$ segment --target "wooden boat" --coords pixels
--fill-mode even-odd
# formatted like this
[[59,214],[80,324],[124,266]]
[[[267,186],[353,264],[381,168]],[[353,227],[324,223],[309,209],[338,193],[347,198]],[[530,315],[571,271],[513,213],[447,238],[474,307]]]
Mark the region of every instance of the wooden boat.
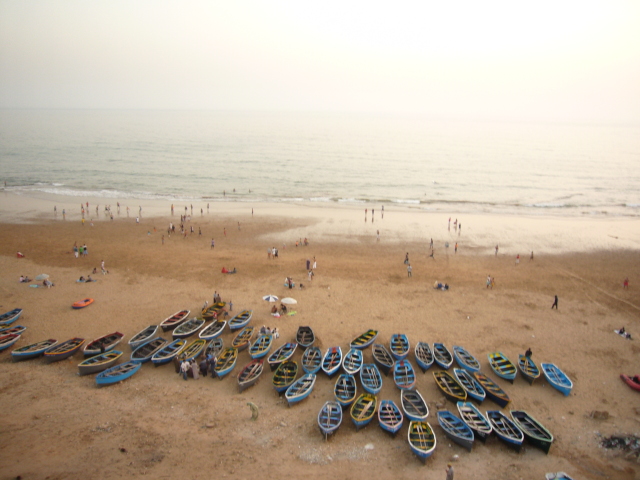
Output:
[[378,331],[371,329],[364,332],[358,336],[353,339],[350,344],[350,348],[362,349],[366,348],[374,342],[378,335]]
[[180,338],[187,338],[195,333],[204,325],[205,321],[203,318],[194,317],[184,322],[174,329],[171,336],[175,339]]
[[342,422],[343,415],[341,406],[336,402],[327,401],[321,409],[318,415],[318,425],[326,440],[329,435],[334,433],[338,429]]
[[123,352],[115,350],[112,350],[107,352],[91,357],[78,364],[79,375],[86,375],[100,372],[109,368],[116,364],[123,354]]
[[524,355],[519,355],[518,367],[522,375],[531,386],[535,380],[540,377],[540,370],[535,363],[531,358]]
[[459,401],[466,401],[467,397],[466,392],[460,383],[447,371],[434,371],[433,374],[436,384],[448,399],[455,403]]
[[296,335],[296,341],[300,346],[301,348],[305,349],[313,345],[315,341],[315,335],[313,331],[310,326],[299,326]]
[[254,326],[249,326],[242,329],[236,336],[233,340],[231,346],[235,348],[239,351],[245,350],[250,345],[251,341],[255,328]]
[[322,363],[322,371],[329,376],[329,379],[338,372],[342,363],[342,351],[340,346],[328,348],[323,358]]
[[225,376],[232,371],[235,366],[237,361],[238,353],[237,349],[231,347],[227,347],[221,352],[216,364],[214,370],[217,376],[221,380]]
[[479,404],[483,402],[486,397],[486,393],[478,381],[466,370],[455,368],[454,370],[454,374],[457,380],[467,393],[467,398],[474,400]]
[[362,393],[352,405],[350,411],[350,415],[353,422],[358,430],[370,423],[376,411],[377,405],[377,397],[369,393]]
[[434,360],[437,365],[447,371],[451,366],[453,362],[453,357],[451,353],[444,344],[440,343],[434,343],[434,349],[433,347],[434,356]]
[[541,367],[545,377],[550,384],[555,388],[566,396],[568,396],[572,390],[573,384],[566,374],[554,364],[550,363],[541,363]]
[[360,377],[363,388],[369,393],[375,395],[381,391],[382,385],[382,378],[380,373],[378,369],[375,364],[363,364],[362,368],[360,371]]
[[208,306],[201,311],[201,317],[207,321],[212,320],[217,320],[220,313],[224,311],[224,307],[226,306],[226,302],[217,302]]
[[0,337],[3,336],[11,334],[21,335],[28,328],[25,326],[18,325],[14,326],[9,326],[5,328],[0,329]]
[[0,315],[0,326],[6,327],[6,326],[10,325],[14,322],[20,317],[24,310],[20,308],[17,308]]
[[210,340],[208,344],[206,345],[204,353],[205,357],[213,356],[217,358],[223,349],[224,345],[223,339],[219,338],[215,338]]
[[231,331],[238,330],[245,327],[251,320],[252,316],[252,310],[244,310],[229,320],[228,324]]
[[424,399],[418,390],[402,390],[401,397],[401,403],[402,409],[406,417],[410,420],[422,421],[428,417],[429,411],[428,406]]
[[258,380],[263,371],[263,367],[264,359],[253,359],[250,363],[245,366],[240,372],[237,377],[239,392],[241,392],[247,388],[255,384]]
[[139,362],[131,360],[123,364],[117,365],[106,370],[100,373],[96,376],[96,382],[98,386],[114,384],[133,376],[141,367],[143,365]]
[[359,372],[362,367],[363,363],[363,355],[362,350],[351,348],[344,358],[342,365],[343,370],[348,374],[355,375]]
[[553,435],[539,422],[525,411],[523,410],[512,410],[510,414],[513,421],[523,433],[527,441],[534,446],[541,449],[548,454],[549,450],[554,439]]
[[313,346],[306,349],[302,356],[301,364],[303,368],[306,373],[316,373],[320,370],[322,363],[322,352],[317,346]]
[[485,391],[487,398],[497,404],[503,409],[510,401],[510,397],[494,382],[487,376],[480,372],[474,372],[473,374],[475,378]]
[[15,349],[11,352],[12,358],[15,361],[30,359],[38,357],[44,353],[48,349],[57,344],[57,339],[49,339],[42,341],[38,342],[22,347]]
[[249,351],[250,357],[256,359],[265,357],[268,353],[270,349],[273,342],[273,335],[269,334],[262,334],[257,337],[255,342],[250,346]]
[[411,421],[409,425],[408,434],[408,439],[411,450],[425,463],[428,458],[432,455],[436,447],[436,437],[429,423],[424,421]]
[[75,302],[72,304],[72,308],[75,309],[80,309],[84,308],[88,306],[94,302],[94,298],[85,298],[85,299]]
[[156,334],[159,327],[158,325],[149,325],[142,330],[136,334],[129,340],[128,344],[132,350],[152,339]]
[[47,362],[56,362],[68,358],[77,352],[83,345],[85,340],[82,338],[75,337],[64,342],[52,346],[43,352],[44,357]]
[[454,346],[453,349],[455,359],[459,366],[463,369],[468,371],[472,373],[480,370],[480,364],[478,360],[471,354],[467,350],[460,346]]
[[280,363],[290,359],[296,351],[297,347],[297,343],[292,342],[288,342],[281,346],[272,353],[268,358],[268,362],[272,371],[276,369]]
[[206,341],[202,339],[198,339],[193,341],[189,344],[180,352],[180,356],[189,361],[190,361],[198,357],[204,350],[206,345]]
[[405,334],[392,334],[390,342],[390,349],[391,353],[396,360],[400,360],[404,359],[408,356],[410,349],[410,344],[408,339]]
[[408,360],[401,360],[396,362],[394,368],[394,375],[393,373],[394,382],[399,389],[411,389],[415,387],[416,381],[416,377],[415,372],[411,364]]
[[154,354],[151,358],[152,363],[156,366],[162,365],[170,362],[183,351],[187,344],[187,340],[183,338],[179,338],[166,345]]
[[450,411],[446,410],[442,410],[437,412],[438,421],[445,434],[453,441],[469,451],[472,450],[474,439],[474,432],[468,425]]
[[117,345],[118,345],[125,335],[117,331],[98,338],[87,344],[85,346],[83,350],[84,356],[93,356],[101,354],[111,350]]
[[480,411],[475,405],[469,402],[458,402],[457,407],[460,417],[474,432],[474,437],[484,443],[490,435],[493,429],[491,424],[489,421]]
[[490,410],[486,412],[488,420],[490,421],[494,431],[500,440],[504,442],[508,446],[518,452],[520,451],[524,440],[524,434],[513,421],[500,411],[496,410]]
[[433,365],[434,361],[434,356],[431,348],[429,344],[425,342],[418,342],[415,347],[414,351],[417,364],[421,369],[425,373]]
[[316,374],[305,374],[293,383],[285,392],[285,397],[289,406],[299,402],[308,397],[313,389],[316,379]]
[[517,371],[516,367],[503,353],[498,351],[498,352],[489,353],[488,356],[489,362],[492,369],[498,376],[510,382],[510,383],[514,383],[514,381]]
[[334,388],[334,395],[336,400],[342,407],[346,407],[352,404],[356,397],[357,391],[357,387],[355,377],[349,374],[341,374],[336,381]]
[[177,327],[185,321],[188,317],[190,313],[190,310],[181,310],[168,317],[160,323],[160,327],[161,327],[163,331],[167,331],[172,330]]
[[393,368],[395,362],[392,356],[382,344],[373,344],[372,350],[374,362],[377,365],[381,372],[388,376],[389,373]]
[[0,351],[4,350],[10,347],[16,343],[21,337],[21,335],[19,334],[8,334],[0,337]]
[[131,359],[138,362],[143,363],[150,361],[154,354],[160,351],[168,342],[168,341],[163,338],[159,336],[141,345],[134,350],[131,355]]
[[403,425],[404,417],[397,405],[391,400],[381,400],[378,412],[378,420],[381,428],[395,436],[402,426]]
[[227,320],[219,320],[213,322],[200,331],[199,337],[206,340],[211,340],[216,338],[220,336],[224,330],[224,329],[227,324]]
[[275,389],[279,393],[285,392],[295,381],[298,371],[298,364],[294,361],[288,360],[279,364],[272,378],[272,383]]
[[629,387],[633,389],[633,390],[640,391],[640,375],[636,375],[632,377],[621,373],[620,377]]

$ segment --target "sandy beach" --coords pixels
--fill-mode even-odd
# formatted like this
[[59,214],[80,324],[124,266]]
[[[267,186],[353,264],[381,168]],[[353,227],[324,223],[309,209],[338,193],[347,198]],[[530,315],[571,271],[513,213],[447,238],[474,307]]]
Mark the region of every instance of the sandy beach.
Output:
[[[39,359],[13,364],[8,350],[0,353],[0,401],[5,413],[0,421],[0,462],[3,478],[148,478],[275,477],[310,475],[320,478],[445,478],[445,465],[453,460],[457,478],[543,479],[546,472],[565,471],[577,479],[640,479],[640,463],[598,446],[602,436],[640,433],[640,397],[619,379],[620,373],[640,374],[640,221],[627,218],[518,217],[430,212],[400,206],[364,216],[364,207],[219,202],[194,206],[193,218],[184,225],[196,233],[167,235],[169,221],[178,226],[185,204],[176,205],[173,217],[168,202],[126,202],[112,222],[92,198],[83,226],[78,198],[56,203],[46,196],[28,198],[4,193],[0,209],[0,281],[2,312],[23,307],[18,324],[28,327],[15,348],[48,338],[65,340],[76,335],[90,340],[114,331],[124,332],[126,342],[133,334],[183,308],[195,313],[216,291],[233,304],[233,313],[253,309],[252,325],[278,327],[281,336],[276,345],[294,340],[298,325],[312,326],[322,350],[339,344],[345,352],[351,339],[370,327],[380,331],[378,341],[387,345],[393,333],[406,333],[413,347],[417,341],[463,346],[480,360],[483,372],[496,379],[488,364],[487,353],[499,350],[515,361],[530,346],[535,361],[556,363],[575,382],[571,396],[565,397],[540,378],[532,387],[520,377],[512,384],[497,380],[513,400],[505,410],[526,409],[556,436],[549,455],[528,445],[516,454],[494,438],[468,452],[446,438],[436,419],[437,409],[457,410],[438,390],[430,371],[419,375],[417,386],[430,406],[429,421],[437,435],[438,447],[424,466],[408,447],[406,425],[394,439],[373,423],[357,432],[347,413],[339,431],[326,442],[317,427],[316,416],[325,401],[333,399],[333,382],[321,373],[310,397],[291,408],[275,393],[267,370],[256,385],[239,394],[235,377],[183,381],[170,366],[144,365],[134,377],[114,386],[96,388],[94,376],[77,376],[80,355],[49,365]],[[297,298],[296,315],[274,318],[263,295]],[[20,275],[34,276],[49,273],[54,288],[33,288],[17,282]],[[75,282],[103,261],[110,273],[89,284]],[[399,401],[400,395],[391,377],[386,377],[379,398]],[[76,259],[71,251],[74,243],[88,245],[89,256]],[[73,311],[70,304],[86,297],[95,298],[93,306]],[[314,278],[309,282],[305,262],[318,260]],[[282,283],[288,276],[305,287],[289,291]],[[624,326],[635,338],[627,341],[612,331]],[[234,375],[251,359],[241,351]],[[261,412],[253,422],[247,402],[254,402]],[[447,292],[432,288],[436,280],[451,285]],[[413,270],[410,279],[403,261],[408,252]],[[278,259],[266,257],[269,246],[279,248]],[[608,419],[589,418],[592,411],[608,412]],[[495,278],[494,289],[486,289],[487,274]],[[222,336],[227,345],[235,336],[227,330]],[[235,275],[221,274],[221,268],[238,269]],[[559,296],[559,309],[551,311],[554,295]],[[485,400],[481,411],[499,408]],[[453,233],[454,218],[463,225],[459,232]],[[429,239],[434,238],[434,257],[429,256]],[[306,238],[310,245],[296,247],[296,241]],[[626,277],[631,288],[622,289]]]

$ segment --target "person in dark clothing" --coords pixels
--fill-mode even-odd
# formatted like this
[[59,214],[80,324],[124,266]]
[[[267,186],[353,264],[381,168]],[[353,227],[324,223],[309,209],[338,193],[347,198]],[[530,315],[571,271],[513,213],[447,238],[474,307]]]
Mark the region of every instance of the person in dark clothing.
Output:
[[559,296],[555,295],[554,300],[554,302],[551,308],[552,310],[554,307],[557,311],[558,307],[558,297]]

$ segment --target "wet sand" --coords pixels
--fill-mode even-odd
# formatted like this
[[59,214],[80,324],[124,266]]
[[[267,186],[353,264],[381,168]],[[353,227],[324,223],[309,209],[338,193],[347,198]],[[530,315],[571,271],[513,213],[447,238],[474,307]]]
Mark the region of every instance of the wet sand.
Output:
[[[638,395],[619,380],[619,373],[640,374],[638,340],[624,340],[612,331],[622,326],[640,339],[640,235],[637,221],[506,217],[491,215],[458,216],[463,225],[459,236],[446,229],[449,215],[386,208],[384,221],[376,208],[375,223],[364,222],[364,209],[259,204],[251,216],[251,205],[217,203],[201,216],[194,204],[194,236],[167,235],[168,222],[179,224],[180,204],[170,218],[168,203],[144,204],[140,226],[136,225],[137,203],[110,222],[101,210],[93,225],[80,223],[79,205],[69,208],[66,222],[54,215],[48,199],[21,199],[0,208],[2,312],[21,306],[25,311],[18,323],[29,327],[16,347],[52,337],[62,341],[76,335],[89,340],[116,330],[125,333],[125,342],[142,328],[186,307],[195,313],[217,290],[235,310],[253,309],[253,326],[277,326],[282,335],[276,345],[294,339],[298,325],[312,325],[322,349],[339,344],[345,352],[351,339],[368,328],[380,329],[379,341],[387,345],[392,333],[406,333],[413,346],[417,341],[462,345],[480,360],[484,372],[496,379],[488,364],[487,353],[500,350],[513,360],[530,346],[535,361],[556,363],[575,382],[572,394],[566,398],[540,378],[532,387],[520,377],[512,384],[497,380],[513,400],[508,409],[526,409],[556,436],[549,455],[529,446],[517,455],[493,438],[468,452],[447,439],[438,425],[435,412],[440,407],[455,411],[455,406],[440,395],[430,372],[419,374],[417,385],[430,407],[429,419],[438,439],[438,447],[425,466],[412,454],[406,440],[406,425],[395,439],[387,436],[375,421],[358,433],[347,415],[335,436],[325,443],[315,420],[323,403],[333,398],[333,382],[321,373],[311,397],[290,408],[272,389],[270,372],[265,371],[258,384],[240,394],[233,374],[221,381],[208,378],[184,381],[168,366],[156,368],[147,363],[133,378],[114,386],[97,389],[93,376],[77,377],[79,357],[47,365],[39,359],[12,364],[8,351],[0,353],[0,398],[5,414],[0,421],[0,461],[3,478],[130,478],[144,475],[154,478],[190,478],[313,475],[318,477],[367,478],[444,478],[445,465],[456,455],[456,478],[536,479],[548,472],[565,471],[576,478],[638,478],[639,465],[598,447],[599,435],[639,432]],[[297,298],[296,315],[276,318],[269,314],[271,304],[260,300],[266,293]],[[42,272],[51,275],[55,288],[32,288],[17,281],[21,273],[34,277]],[[89,285],[74,282],[103,261],[110,272]],[[399,401],[399,391],[386,376],[380,398]],[[89,257],[76,259],[71,252],[74,242],[88,244]],[[72,310],[70,304],[89,296],[96,302],[83,310]],[[308,282],[305,261],[317,257],[314,281]],[[282,284],[288,275],[306,288],[291,291]],[[607,421],[587,417],[593,410],[609,412]],[[256,403],[261,416],[253,422],[247,402]],[[234,374],[251,359],[246,351],[241,353]],[[279,259],[267,259],[267,247],[279,247]],[[447,292],[432,288],[435,280],[451,285]],[[403,261],[408,251],[413,271],[410,279]],[[495,288],[486,289],[486,275],[495,277]],[[310,246],[295,246],[296,239],[308,237]],[[435,256],[429,258],[429,238],[434,238]],[[558,312],[550,309],[555,294],[559,296]],[[222,267],[239,271],[234,275],[221,274]],[[226,345],[234,338],[227,329],[223,336]],[[482,411],[499,407],[485,400]],[[630,289],[621,286],[628,276]]]

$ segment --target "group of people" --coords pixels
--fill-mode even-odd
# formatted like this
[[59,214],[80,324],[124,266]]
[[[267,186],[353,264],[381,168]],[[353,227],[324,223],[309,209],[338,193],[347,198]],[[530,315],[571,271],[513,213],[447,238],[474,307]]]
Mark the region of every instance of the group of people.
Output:
[[190,361],[183,357],[179,358],[177,356],[174,361],[176,372],[182,374],[184,381],[191,377],[197,380],[201,376],[206,377],[209,371],[211,374],[212,378],[216,378],[215,367],[217,363],[217,358],[211,354],[207,356],[198,364],[195,358]]
[[287,314],[288,310],[285,304],[281,303],[279,310],[276,305],[273,305],[272,309],[271,310],[271,314],[277,316],[280,314],[285,315],[283,314]]
[[79,247],[78,248],[77,243],[74,243],[73,250],[75,258],[79,258],[79,256],[88,256],[88,250],[86,244],[83,245]]
[[84,276],[80,276],[80,279],[79,277],[78,282],[91,282],[96,281],[91,278],[91,275],[89,275],[85,278]]
[[267,249],[268,257],[270,260],[273,256],[273,258],[278,258],[278,250],[276,247],[272,247]]
[[22,283],[28,283],[32,281],[28,276],[23,276],[22,274],[19,278],[19,282]]
[[632,339],[631,334],[626,331],[624,326],[617,330],[617,333],[625,338],[630,340]]
[[271,328],[264,325],[260,328],[259,333],[262,334],[268,334],[272,335],[274,339],[278,339],[279,337],[279,333],[277,327]]
[[486,281],[486,288],[489,289],[489,288],[492,289],[495,285],[495,278],[488,275]]

